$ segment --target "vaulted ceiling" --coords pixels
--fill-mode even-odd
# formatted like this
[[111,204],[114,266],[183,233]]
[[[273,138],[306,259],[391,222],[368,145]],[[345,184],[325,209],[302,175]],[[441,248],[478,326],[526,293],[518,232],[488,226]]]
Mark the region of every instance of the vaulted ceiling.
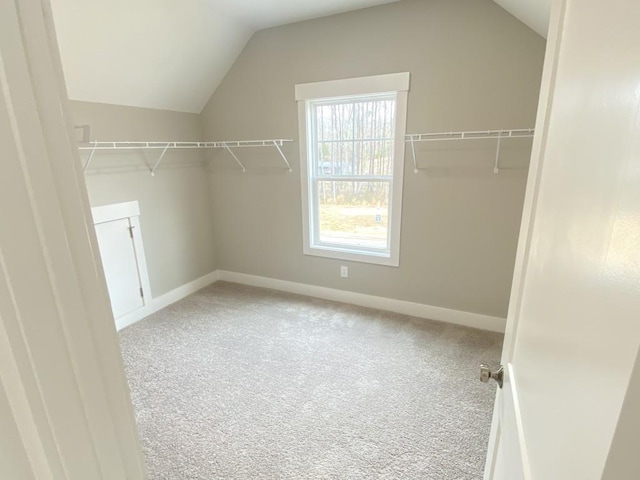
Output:
[[547,34],[550,16],[551,4],[551,0],[493,0],[498,4],[532,29],[544,38],[547,38]]
[[[199,113],[255,31],[265,28],[397,1],[393,0],[111,0],[51,0],[68,92],[71,99],[85,101]],[[545,36],[550,0],[494,0],[540,34]]]

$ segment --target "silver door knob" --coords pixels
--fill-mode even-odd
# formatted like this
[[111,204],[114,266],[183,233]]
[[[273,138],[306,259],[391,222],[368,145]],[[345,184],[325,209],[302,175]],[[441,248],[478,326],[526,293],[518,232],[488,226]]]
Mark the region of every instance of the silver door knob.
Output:
[[491,366],[484,364],[480,364],[480,382],[487,383],[490,379],[494,379],[497,382],[499,387],[502,388],[503,386],[503,382],[504,370],[502,365],[499,366],[498,370],[492,371]]

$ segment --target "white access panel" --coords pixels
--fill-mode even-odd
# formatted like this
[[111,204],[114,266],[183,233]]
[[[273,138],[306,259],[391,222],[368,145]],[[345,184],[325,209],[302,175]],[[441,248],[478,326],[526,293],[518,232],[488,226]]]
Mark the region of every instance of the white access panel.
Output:
[[97,237],[114,318],[118,318],[144,305],[141,282],[139,274],[135,248],[131,231],[131,224],[129,218],[124,218],[95,225]]
[[114,318],[120,326],[127,315],[144,307],[151,297],[146,263],[140,229],[139,217],[140,213],[138,202],[134,201],[92,208],[96,234]]

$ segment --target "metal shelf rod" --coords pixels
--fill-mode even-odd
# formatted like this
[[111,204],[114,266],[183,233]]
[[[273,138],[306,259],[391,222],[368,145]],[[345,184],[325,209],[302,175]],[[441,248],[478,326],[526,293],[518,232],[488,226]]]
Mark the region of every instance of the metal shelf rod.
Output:
[[92,141],[85,145],[78,146],[80,150],[92,150],[84,168],[85,173],[92,162],[95,152],[99,150],[103,151],[134,150],[162,150],[158,159],[150,170],[151,175],[154,176],[156,171],[168,150],[175,149],[226,149],[245,173],[246,168],[231,149],[236,148],[267,147],[275,147],[277,151],[287,166],[289,171],[293,170],[288,160],[281,147],[285,144],[294,141],[289,139],[269,139],[265,140],[218,141],[194,142],[187,142],[137,141]]
[[406,135],[405,141],[410,143],[414,167],[414,173],[418,173],[419,169],[417,164],[415,144],[417,142],[442,141],[496,139],[498,140],[496,150],[494,169],[495,174],[499,174],[499,158],[502,138],[532,138],[536,130],[532,129],[491,130],[480,131],[444,132],[439,133],[411,134]]
[[288,139],[271,139],[267,140],[226,141],[204,142],[177,142],[161,141],[145,142],[123,141],[91,141],[89,145],[78,146],[80,150],[123,150],[146,149],[163,149],[168,146],[169,149],[192,149],[215,148],[228,148],[264,147],[281,146],[294,140]]
[[422,134],[410,134],[406,135],[406,142],[412,142],[439,141],[448,140],[468,140],[481,139],[504,138],[530,138],[534,136],[534,129],[515,129],[511,130],[497,130],[475,131],[453,132],[428,133]]

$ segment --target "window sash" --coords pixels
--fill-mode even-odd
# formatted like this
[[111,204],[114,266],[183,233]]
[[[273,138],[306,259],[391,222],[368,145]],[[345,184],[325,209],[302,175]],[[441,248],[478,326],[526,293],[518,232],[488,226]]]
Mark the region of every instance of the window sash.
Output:
[[354,143],[377,142],[393,142],[395,137],[380,137],[378,138],[363,138],[347,139],[325,140],[320,140],[316,139],[316,144],[331,143]]
[[[388,256],[391,250],[391,235],[393,184],[393,178],[381,179],[378,176],[371,180],[363,180],[359,178],[356,180],[346,180],[342,177],[338,177],[334,180],[328,180],[325,178],[312,178],[310,184],[310,202],[312,219],[310,223],[311,229],[311,247],[318,247],[327,248],[339,251]],[[388,186],[388,204],[386,207],[388,217],[386,233],[386,246],[383,248],[357,245],[351,246],[337,243],[323,242],[320,239],[320,205],[318,193],[318,189],[319,183],[327,181],[347,182],[356,181],[360,181],[364,183],[368,181],[372,181],[380,183],[386,183]]]
[[[322,141],[317,140],[310,142],[313,149],[313,158],[310,160],[314,166],[310,174],[316,176],[327,175],[338,175],[353,176],[362,175],[391,176],[394,169],[394,162],[395,140],[391,139],[358,140]],[[333,172],[326,174],[318,173],[326,162],[331,169],[357,165],[355,159],[358,154],[367,154],[372,155],[377,150],[384,155],[376,160],[372,157],[367,158],[364,162],[361,161],[360,166],[365,166],[367,171],[372,167],[380,173],[345,173]],[[322,145],[334,146],[339,145],[347,146],[347,151],[342,151],[346,156],[333,158],[333,161],[329,162],[323,160]],[[338,153],[332,149],[331,153]]]
[[[367,255],[389,257],[391,253],[391,240],[393,219],[393,193],[394,175],[371,174],[318,174],[321,160],[319,146],[324,143],[354,145],[360,142],[379,143],[383,144],[389,142],[389,165],[391,172],[395,172],[395,136],[397,132],[397,122],[398,100],[397,92],[357,96],[314,100],[307,100],[305,108],[307,112],[307,132],[308,152],[307,157],[308,179],[308,194],[310,221],[310,248],[321,248],[349,253],[358,253]],[[347,182],[362,182],[373,181],[387,184],[388,192],[387,219],[385,248],[377,247],[356,245],[352,246],[320,241],[320,203],[318,191],[319,183],[324,181]],[[395,134],[389,137],[380,137],[376,135],[369,138],[320,139],[321,133],[318,127],[318,107],[336,105],[351,105],[374,102],[376,101],[393,101],[393,116],[390,130]],[[352,115],[351,130],[352,135],[356,132],[356,116]]]
[[329,181],[341,181],[350,182],[348,181],[357,182],[361,181],[364,182],[371,181],[375,182],[380,181],[391,181],[392,183],[394,177],[391,175],[317,175],[311,178],[314,180]]
[[[324,99],[308,100],[306,103],[311,127],[310,132],[313,133],[312,137],[316,143],[340,141],[346,142],[359,140],[362,141],[374,140],[379,137],[373,137],[369,138],[365,137],[334,139],[325,139],[321,137],[317,120],[318,116],[318,110],[324,107],[329,106],[354,105],[377,102],[393,102],[393,114],[394,120],[390,130],[392,136],[388,137],[384,136],[380,138],[389,141],[393,141],[395,137],[395,133],[398,95],[397,92],[390,92],[376,95],[367,95],[359,98],[349,97],[340,97],[333,99]],[[353,130],[349,133],[355,133],[355,115],[352,122]]]

